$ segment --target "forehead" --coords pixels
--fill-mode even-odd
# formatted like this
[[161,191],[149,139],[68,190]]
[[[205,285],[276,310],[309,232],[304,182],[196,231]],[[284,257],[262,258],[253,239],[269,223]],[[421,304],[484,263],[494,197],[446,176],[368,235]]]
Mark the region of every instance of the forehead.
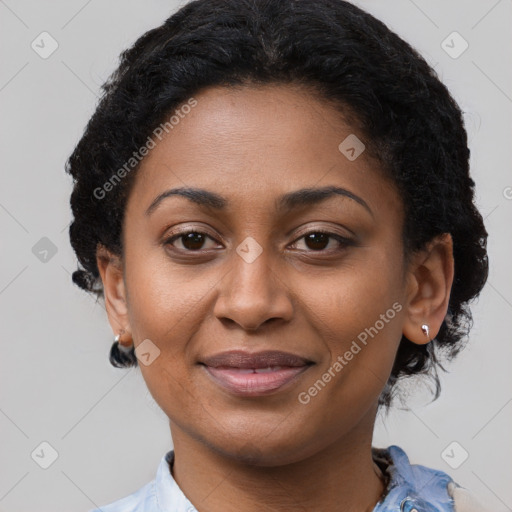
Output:
[[178,187],[198,187],[213,191],[226,198],[228,210],[237,211],[245,205],[258,205],[269,210],[275,209],[277,197],[293,190],[338,185],[363,198],[367,203],[397,209],[397,194],[395,188],[384,176],[377,161],[364,150],[354,161],[339,149],[347,141],[357,144],[364,141],[364,136],[346,121],[342,112],[304,89],[291,85],[264,85],[266,86],[212,87],[194,95],[196,105],[173,119],[175,123],[160,139],[153,137],[156,144],[140,165],[130,199],[138,198],[129,208],[141,212],[160,194],[166,190]]

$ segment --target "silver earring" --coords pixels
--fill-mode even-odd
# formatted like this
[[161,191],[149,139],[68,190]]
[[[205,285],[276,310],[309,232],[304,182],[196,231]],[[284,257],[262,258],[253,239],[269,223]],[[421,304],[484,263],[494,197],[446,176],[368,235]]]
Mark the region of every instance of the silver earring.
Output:
[[430,340],[430,332],[428,324],[423,324],[421,327],[421,329],[425,336]]

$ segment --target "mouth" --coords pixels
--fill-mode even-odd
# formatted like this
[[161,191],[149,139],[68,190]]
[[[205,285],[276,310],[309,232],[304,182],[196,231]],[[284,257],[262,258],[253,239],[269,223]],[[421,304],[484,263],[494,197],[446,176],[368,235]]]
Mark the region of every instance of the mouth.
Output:
[[275,351],[269,351],[254,353],[250,353],[243,351],[230,351],[208,357],[199,362],[213,382],[233,394],[240,396],[259,396],[271,394],[283,389],[297,379],[315,363],[303,357],[290,353]]

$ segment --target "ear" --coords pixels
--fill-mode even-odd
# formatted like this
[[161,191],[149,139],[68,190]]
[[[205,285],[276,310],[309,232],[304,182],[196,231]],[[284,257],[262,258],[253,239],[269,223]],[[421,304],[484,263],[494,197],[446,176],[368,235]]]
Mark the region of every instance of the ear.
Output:
[[102,245],[98,243],[96,254],[96,259],[98,268],[103,284],[105,306],[110,324],[114,333],[117,334],[124,331],[127,335],[122,338],[131,337],[131,330],[129,325],[126,292],[123,275],[123,268],[121,260],[118,256],[112,253]]
[[[412,342],[418,344],[426,344],[437,335],[447,312],[454,275],[453,242],[450,233],[445,233],[436,237],[428,243],[426,248],[415,254],[410,263],[408,271],[407,298],[405,310],[405,319],[403,327],[403,334]],[[422,324],[427,324],[430,332],[428,337],[422,330]]]

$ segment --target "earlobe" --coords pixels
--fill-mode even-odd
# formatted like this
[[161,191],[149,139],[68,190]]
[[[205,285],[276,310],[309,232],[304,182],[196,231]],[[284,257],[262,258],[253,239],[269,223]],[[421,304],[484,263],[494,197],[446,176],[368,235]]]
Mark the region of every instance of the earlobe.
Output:
[[454,274],[453,245],[452,237],[448,232],[436,237],[428,243],[425,249],[417,253],[410,263],[405,316],[403,328],[403,335],[415,344],[427,344],[436,336],[447,313]]
[[118,333],[122,331],[130,334],[130,328],[128,320],[128,313],[125,287],[123,273],[123,266],[120,257],[114,254],[102,245],[98,243],[96,254],[96,259],[99,272],[102,280],[104,293],[105,306],[110,324],[114,333]]

